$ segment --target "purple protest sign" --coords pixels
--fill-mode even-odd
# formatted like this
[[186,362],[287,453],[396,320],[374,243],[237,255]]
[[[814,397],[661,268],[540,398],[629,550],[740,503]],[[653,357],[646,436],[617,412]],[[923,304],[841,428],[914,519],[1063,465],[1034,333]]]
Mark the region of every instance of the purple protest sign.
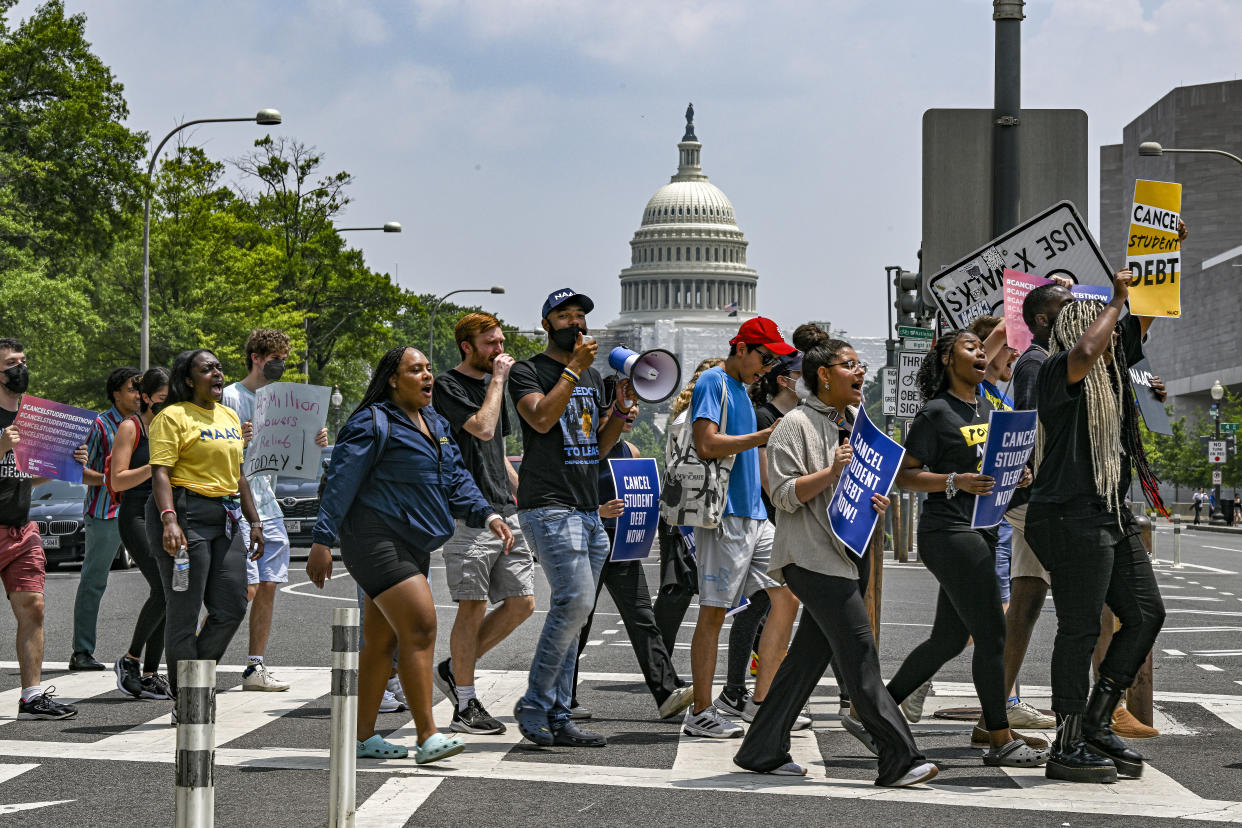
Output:
[[13,424],[18,430],[20,441],[13,449],[16,464],[19,471],[38,477],[54,478],[77,483],[82,481],[82,465],[73,458],[74,451],[85,443],[97,416],[96,412],[31,396],[25,395]]

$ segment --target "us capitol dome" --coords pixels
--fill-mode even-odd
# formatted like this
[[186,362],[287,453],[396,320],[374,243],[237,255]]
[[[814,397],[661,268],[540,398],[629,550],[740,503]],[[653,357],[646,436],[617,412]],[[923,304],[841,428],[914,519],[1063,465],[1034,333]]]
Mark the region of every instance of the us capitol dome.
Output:
[[742,322],[756,315],[757,272],[747,265],[747,241],[736,222],[733,205],[723,191],[710,182],[701,165],[701,144],[695,134],[692,105],[686,111],[686,131],[678,145],[679,157],[678,172],[647,201],[640,224],[631,241],[631,263],[620,272],[621,313],[600,336],[600,368],[606,372],[607,351],[619,343],[635,351],[664,348],[679,356],[684,383],[702,358],[727,355],[728,342]]

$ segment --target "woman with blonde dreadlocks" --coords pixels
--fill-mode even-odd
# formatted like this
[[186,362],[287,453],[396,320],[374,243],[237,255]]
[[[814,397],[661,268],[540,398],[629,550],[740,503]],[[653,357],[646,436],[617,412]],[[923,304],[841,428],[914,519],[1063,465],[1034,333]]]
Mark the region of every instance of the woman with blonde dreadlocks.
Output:
[[[1045,773],[1049,778],[1087,782],[1113,782],[1119,773],[1136,778],[1142,774],[1143,757],[1119,739],[1111,729],[1112,712],[1149,652],[1166,616],[1153,569],[1130,511],[1123,506],[1123,493],[1129,488],[1131,463],[1137,469],[1146,495],[1164,511],[1138,433],[1136,406],[1126,380],[1128,363],[1141,357],[1141,323],[1133,317],[1117,321],[1128,297],[1132,271],[1122,269],[1113,278],[1113,295],[1107,306],[1097,301],[1070,302],[1059,312],[1050,337],[1048,357],[1038,375],[1038,428],[1035,454],[1037,471],[1027,516],[1026,537],[1035,554],[1050,574],[1058,624],[1051,664],[1052,705],[1061,723]],[[1121,623],[1099,668],[1099,679],[1088,696],[1089,670],[1105,603]]]

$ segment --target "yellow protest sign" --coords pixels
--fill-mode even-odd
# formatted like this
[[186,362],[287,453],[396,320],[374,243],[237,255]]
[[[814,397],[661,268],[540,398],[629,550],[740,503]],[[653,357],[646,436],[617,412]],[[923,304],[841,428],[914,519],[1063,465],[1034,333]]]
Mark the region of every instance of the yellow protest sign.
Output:
[[1181,316],[1180,303],[1181,261],[1178,231],[1181,203],[1181,184],[1153,181],[1136,179],[1127,248],[1127,265],[1134,273],[1130,294],[1130,309],[1135,315],[1176,318]]

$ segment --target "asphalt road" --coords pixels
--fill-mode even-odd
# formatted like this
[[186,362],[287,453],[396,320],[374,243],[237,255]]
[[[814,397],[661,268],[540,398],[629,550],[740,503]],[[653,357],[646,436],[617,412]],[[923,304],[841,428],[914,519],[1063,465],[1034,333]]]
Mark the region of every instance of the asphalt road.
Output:
[[[1041,775],[984,768],[968,742],[969,724],[927,717],[912,728],[920,747],[943,769],[934,784],[900,792],[873,788],[875,760],[840,728],[830,673],[812,698],[815,729],[795,740],[794,750],[811,761],[811,778],[789,780],[734,772],[728,760],[737,745],[681,737],[678,722],[658,722],[628,642],[605,592],[583,667],[582,702],[596,713],[592,726],[612,740],[605,750],[536,749],[509,736],[468,738],[470,748],[456,760],[418,770],[409,762],[361,762],[357,780],[361,825],[496,825],[769,824],[1130,826],[1242,819],[1242,535],[1184,534],[1181,570],[1170,567],[1172,534],[1162,527],[1157,534],[1158,569],[1169,616],[1155,651],[1156,704],[1162,737],[1137,745],[1151,760],[1145,778],[1108,787],[1045,783]],[[79,698],[79,717],[62,722],[14,722],[18,676],[11,650],[1,651],[0,813],[25,826],[169,824],[173,806],[172,729],[166,725],[170,702],[129,700],[116,690],[109,674],[67,674],[76,572],[67,568],[48,576],[45,684],[61,685],[63,698]],[[331,609],[351,603],[355,585],[341,567],[323,592],[306,583],[300,562],[278,599],[268,661],[274,673],[295,684],[289,694],[221,693],[217,721],[216,824],[324,825],[327,813],[328,677]],[[934,606],[934,581],[919,564],[886,564],[880,652],[885,676],[927,634]],[[543,610],[481,662],[480,696],[504,720],[523,684]],[[124,650],[146,587],[141,574],[113,572],[100,616],[98,658],[109,663]],[[1050,601],[1026,661],[1024,696],[1045,708],[1054,618]],[[968,650],[938,674],[928,709],[972,704]],[[438,555],[433,557],[432,583],[439,607],[438,653],[445,653],[453,616]],[[219,671],[221,689],[238,686],[247,646],[244,625]],[[381,728],[410,743],[408,713],[381,716]],[[692,607],[674,658],[687,678]],[[537,602],[547,607],[546,581],[539,574]],[[440,706],[436,720],[447,726],[448,713]],[[4,613],[0,622],[11,633],[11,615]]]

